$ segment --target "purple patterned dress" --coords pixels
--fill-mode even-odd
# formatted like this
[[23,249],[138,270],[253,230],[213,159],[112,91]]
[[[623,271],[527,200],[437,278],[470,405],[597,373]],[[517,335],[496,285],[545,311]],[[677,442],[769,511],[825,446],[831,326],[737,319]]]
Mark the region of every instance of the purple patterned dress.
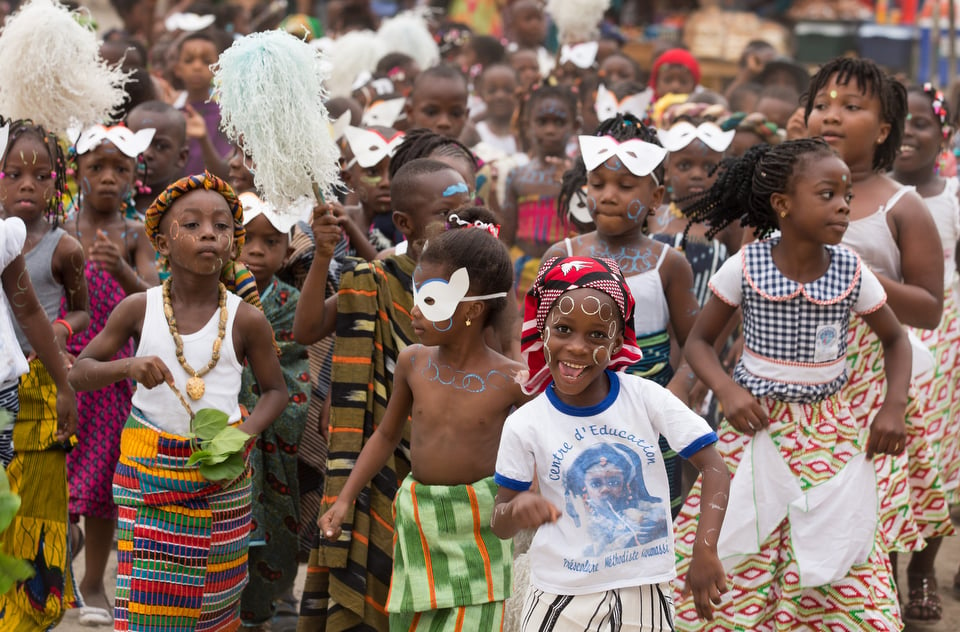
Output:
[[[79,416],[77,432],[78,444],[68,455],[67,462],[70,489],[69,512],[72,518],[82,515],[105,519],[115,519],[118,513],[112,497],[112,481],[116,465],[119,459],[121,431],[130,413],[133,388],[131,380],[123,380],[96,391],[76,393]],[[67,350],[77,356],[84,348],[105,326],[107,319],[119,302],[126,297],[126,293],[110,273],[101,270],[97,264],[87,261],[85,275],[90,297],[90,325],[86,330],[68,341]],[[131,357],[134,353],[134,345],[131,339],[117,353],[113,359]]]

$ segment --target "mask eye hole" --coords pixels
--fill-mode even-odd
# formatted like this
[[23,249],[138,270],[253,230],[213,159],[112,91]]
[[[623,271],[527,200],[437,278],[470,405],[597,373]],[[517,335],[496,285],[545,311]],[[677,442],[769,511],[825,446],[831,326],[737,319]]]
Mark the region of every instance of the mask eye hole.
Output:
[[435,305],[436,301],[433,297],[425,297],[423,301],[425,305],[431,306]]

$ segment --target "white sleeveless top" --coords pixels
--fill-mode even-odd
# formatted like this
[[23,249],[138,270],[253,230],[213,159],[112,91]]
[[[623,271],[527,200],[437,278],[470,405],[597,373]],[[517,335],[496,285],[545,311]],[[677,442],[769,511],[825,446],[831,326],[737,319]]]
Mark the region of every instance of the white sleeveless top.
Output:
[[[228,414],[230,423],[240,421],[241,415],[238,399],[243,366],[238,362],[233,342],[232,332],[237,310],[242,300],[235,294],[227,292],[228,319],[219,363],[204,376],[205,394],[199,401],[193,401],[186,394],[186,382],[191,377],[181,366],[176,356],[174,343],[163,309],[162,285],[146,290],[147,301],[140,342],[136,351],[136,357],[157,356],[166,364],[179,390],[195,412],[205,408],[215,408]],[[189,416],[177,397],[167,385],[161,385],[149,390],[138,383],[132,399],[132,405],[141,411],[145,418],[165,432],[186,437],[190,428]],[[217,335],[219,320],[218,308],[206,324],[197,333],[182,335],[184,356],[190,366],[196,368],[205,367],[211,358],[213,342]]]
[[904,186],[899,189],[874,213],[866,217],[850,222],[842,241],[843,244],[858,253],[863,261],[874,271],[896,281],[902,281],[900,251],[887,222],[887,213],[905,193],[916,190],[911,186]]
[[[657,242],[662,244],[662,249],[656,264],[654,268],[625,278],[628,287],[636,303],[634,318],[634,328],[637,338],[654,333],[665,331],[669,322],[669,310],[666,299],[659,270],[671,246]],[[567,256],[573,256],[572,243],[570,238],[564,239]]]
[[945,281],[949,286],[956,269],[955,258],[955,251],[957,243],[960,238],[960,203],[957,198],[958,182],[956,178],[946,178],[944,190],[940,194],[923,199],[935,222],[943,244],[945,265]]

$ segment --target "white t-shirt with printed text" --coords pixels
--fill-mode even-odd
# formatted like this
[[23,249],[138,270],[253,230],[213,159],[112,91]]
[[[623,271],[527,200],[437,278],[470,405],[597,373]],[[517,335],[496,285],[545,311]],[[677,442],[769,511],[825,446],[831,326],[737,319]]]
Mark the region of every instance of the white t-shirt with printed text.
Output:
[[686,458],[718,440],[708,424],[666,389],[645,378],[607,371],[611,389],[605,399],[595,406],[579,408],[561,402],[551,384],[545,392],[510,415],[504,425],[494,477],[499,486],[518,491],[528,491],[536,474],[542,495],[562,512],[558,521],[539,526],[529,551],[532,585],[553,594],[574,595],[667,581],[676,577],[668,478],[657,441],[662,433],[672,448]]

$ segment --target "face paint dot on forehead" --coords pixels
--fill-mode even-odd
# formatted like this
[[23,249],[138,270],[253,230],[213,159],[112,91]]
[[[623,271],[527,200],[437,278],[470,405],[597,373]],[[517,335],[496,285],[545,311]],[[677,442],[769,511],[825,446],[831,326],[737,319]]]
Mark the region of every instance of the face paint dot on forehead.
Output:
[[836,99],[838,94],[836,90],[831,90],[829,93],[830,98],[832,99]]
[[469,194],[469,190],[466,184],[462,182],[458,182],[458,183],[450,185],[444,189],[443,194],[442,192],[443,197],[450,197],[462,193]]

